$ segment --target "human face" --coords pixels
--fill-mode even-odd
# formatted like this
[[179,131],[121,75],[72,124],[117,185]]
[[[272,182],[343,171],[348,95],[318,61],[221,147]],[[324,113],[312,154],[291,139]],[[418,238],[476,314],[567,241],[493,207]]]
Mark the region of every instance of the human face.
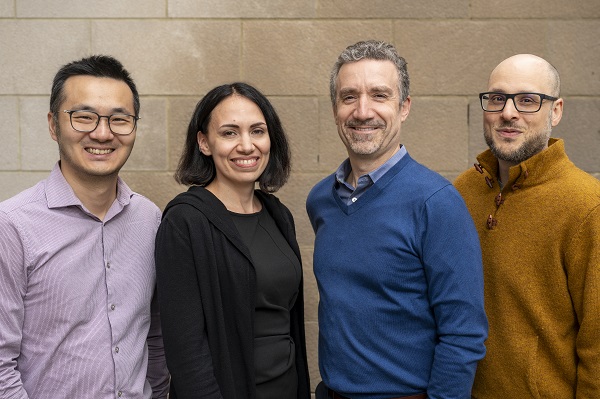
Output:
[[336,104],[334,108],[334,116],[340,138],[346,147],[351,161],[356,160],[369,160],[374,169],[384,163],[399,148],[401,125],[406,119],[410,110],[410,96],[400,105],[400,94],[398,84],[398,74],[393,62],[387,61],[365,59],[357,62],[346,63],[341,68],[338,75],[336,85]]
[[216,173],[215,178],[211,184],[222,185],[234,188],[242,187],[252,189],[254,185],[268,165],[271,144],[265,119],[259,107],[253,102],[245,97],[235,94],[226,98],[217,105],[211,113],[207,132],[199,132],[197,136],[199,147],[203,154],[212,157],[215,165]]
[[[559,98],[555,101],[544,100],[540,111],[533,113],[521,113],[516,110],[512,100],[508,100],[502,112],[485,112],[483,117],[484,137],[488,146],[499,161],[511,166],[517,165],[547,148],[552,128],[558,124],[562,116],[562,108],[563,100]],[[489,82],[488,91],[506,93],[535,92],[553,95],[552,91],[551,78],[543,61],[526,55],[520,55],[505,60],[492,72]]]
[[133,147],[136,134],[135,130],[129,135],[125,136],[113,135],[109,128],[106,118],[101,119],[98,126],[93,132],[83,133],[75,130],[71,127],[69,114],[62,112],[64,110],[88,110],[96,112],[101,115],[110,115],[116,113],[134,114],[133,95],[129,87],[125,82],[114,79],[80,75],[71,77],[66,80],[63,88],[65,99],[59,109],[56,122],[52,113],[48,113],[48,119],[51,138],[58,142],[61,164],[61,170],[67,181],[96,179],[108,177],[115,178],[129,156]]

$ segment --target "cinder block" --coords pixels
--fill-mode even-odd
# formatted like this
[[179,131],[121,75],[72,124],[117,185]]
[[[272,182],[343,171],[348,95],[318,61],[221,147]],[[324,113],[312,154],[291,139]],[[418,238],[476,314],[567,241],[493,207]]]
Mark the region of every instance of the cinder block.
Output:
[[485,0],[473,0],[470,5],[471,9],[471,16],[474,18],[502,18],[522,20],[530,18],[533,19],[556,18],[560,19],[579,18],[596,18],[600,17],[600,2],[593,0],[574,0],[570,1],[554,0],[534,0],[525,2],[517,0],[506,0],[497,2],[493,2]]
[[303,247],[301,249],[303,265],[304,285],[304,297],[305,319],[307,321],[318,321],[318,308],[319,296],[318,289],[312,266],[313,264],[313,247]]
[[49,131],[47,116],[49,109],[49,97],[21,97],[19,103],[20,112],[19,117],[21,129],[21,170],[28,171],[50,171],[59,158],[58,144],[51,137]]
[[0,170],[15,170],[19,169],[20,163],[20,152],[19,143],[20,131],[18,121],[18,101],[16,97],[0,97],[0,120],[3,122],[0,125],[0,142],[2,142],[2,157],[0,157]]
[[318,359],[318,335],[319,331],[318,327],[318,323],[313,321],[305,322],[305,328],[307,351],[307,356],[311,386],[311,389],[314,393],[314,390],[317,385],[322,379],[319,372]]
[[442,4],[434,0],[414,1],[380,0],[369,1],[355,0],[340,1],[328,0],[318,1],[317,14],[319,18],[393,18],[402,19],[413,18],[417,19],[432,18],[468,18],[469,12],[469,0],[451,0]]
[[0,35],[2,39],[0,47],[0,59],[2,63],[0,70],[0,94],[34,95],[49,94],[53,77],[61,66],[76,59],[89,55],[89,22],[81,20],[58,21],[44,20],[3,20],[0,26]]
[[174,172],[177,168],[184,146],[187,135],[187,129],[197,103],[200,101],[203,95],[198,94],[196,97],[178,97],[169,99],[168,124],[168,144],[169,170]]
[[168,149],[167,144],[167,100],[160,98],[150,98],[142,96],[140,99],[141,105],[141,109],[140,114],[141,118],[138,122],[134,147],[130,156],[127,162],[124,166],[124,170],[154,170],[163,171],[167,169],[167,153]]
[[[587,95],[598,96],[600,92],[600,20],[554,21],[549,24],[548,55],[547,59],[558,69],[561,77],[562,95]],[[600,10],[600,1],[594,3]]]
[[392,36],[392,25],[390,21],[357,20],[350,23],[343,21],[313,21],[309,20],[281,21],[256,20],[243,23],[243,50],[242,59],[244,79],[255,83],[266,95],[327,95],[330,71],[340,52],[349,45],[366,38],[379,38],[383,40],[390,40]]
[[177,184],[173,178],[171,173],[165,172],[151,172],[129,171],[121,171],[120,175],[133,191],[137,192],[145,196],[151,200],[163,211],[168,202],[181,192],[187,191],[187,187]]
[[463,170],[468,160],[468,125],[467,121],[468,107],[468,100],[463,97],[416,97],[412,97],[411,111],[406,122],[402,126],[401,135],[403,143],[413,158],[432,169],[439,172],[451,172]]
[[238,80],[240,76],[240,48],[241,30],[239,22],[229,21],[161,20],[94,20],[92,24],[92,47],[95,52],[108,53],[120,59],[133,75],[138,85],[138,90],[145,95],[196,95],[203,93],[220,84]]
[[306,211],[306,199],[310,190],[321,178],[320,174],[310,173],[294,173],[293,171],[287,184],[280,190],[276,194],[285,205],[289,208],[293,215],[295,221],[297,238],[300,246],[306,246],[311,247],[314,243],[314,233],[307,216]]
[[15,13],[14,0],[0,0],[0,18],[10,18],[15,16]]
[[485,141],[483,133],[483,111],[480,104],[479,99],[471,98],[469,102],[469,131],[468,160],[465,167],[469,168],[476,162],[476,158],[481,152],[485,151],[488,147]]
[[558,126],[553,129],[552,136],[564,139],[566,151],[572,161],[580,168],[590,173],[596,173],[600,172],[600,122],[597,116],[600,115],[600,97],[591,98],[581,97],[564,97],[564,104],[563,117]]
[[320,134],[318,121],[319,115],[319,107],[317,98],[311,97],[272,97],[270,100],[275,108],[281,120],[289,140],[292,154],[292,167],[295,172],[304,172],[317,171],[319,167],[318,161],[319,143]]
[[137,18],[166,17],[166,9],[165,0],[133,0],[125,1],[111,0],[99,2],[85,2],[74,0],[20,0],[15,2],[17,9],[17,16],[21,18],[125,18],[129,19],[133,17]]
[[320,130],[319,143],[319,168],[322,173],[322,178],[334,172],[348,156],[346,148],[340,138],[337,129],[334,118],[332,105],[329,97],[319,97],[319,108],[320,112],[319,117]]
[[272,0],[250,1],[228,0],[194,1],[196,0],[168,0],[168,16],[171,18],[310,18],[315,16],[315,0],[290,2],[286,0]]
[[0,190],[0,201],[10,198],[24,190],[35,185],[40,181],[48,177],[49,172],[46,171],[42,172],[11,172],[0,171],[0,186],[3,190]]
[[467,21],[463,20],[419,21],[395,20],[394,25],[394,41],[400,54],[407,60],[409,73],[411,78],[411,95],[474,95],[486,87],[490,71],[502,60],[517,53],[532,53],[543,56],[547,50],[547,41],[555,39],[548,37],[548,23],[540,20],[530,20],[526,22],[528,35],[528,40],[524,41],[522,37],[523,21],[519,20],[503,21]]

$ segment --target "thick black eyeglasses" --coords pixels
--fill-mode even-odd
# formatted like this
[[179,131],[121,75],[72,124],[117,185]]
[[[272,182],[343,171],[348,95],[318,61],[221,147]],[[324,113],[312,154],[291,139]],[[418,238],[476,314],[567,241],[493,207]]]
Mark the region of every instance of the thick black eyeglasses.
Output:
[[137,122],[141,118],[133,115],[125,114],[99,115],[98,113],[92,111],[82,110],[64,110],[63,112],[70,115],[70,122],[73,129],[79,132],[85,133],[89,133],[95,130],[99,124],[101,118],[107,118],[109,128],[114,135],[128,135],[132,133],[136,126]]
[[493,92],[485,92],[479,94],[480,101],[482,109],[487,112],[501,112],[504,108],[509,98],[512,99],[516,110],[523,113],[533,113],[538,112],[541,108],[543,100],[547,100],[556,101],[558,98],[540,93],[516,93],[512,94]]

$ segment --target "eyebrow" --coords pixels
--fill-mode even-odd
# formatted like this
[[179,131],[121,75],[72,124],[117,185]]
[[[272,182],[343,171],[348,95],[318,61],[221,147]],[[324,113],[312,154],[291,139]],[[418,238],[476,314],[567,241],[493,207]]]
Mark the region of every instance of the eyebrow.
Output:
[[[368,93],[377,92],[393,93],[394,89],[386,85],[380,85],[376,86],[373,86],[368,88]],[[342,96],[348,94],[353,94],[358,92],[360,91],[354,88],[341,88],[338,95]]]
[[[86,111],[92,111],[97,112],[97,108],[84,104],[74,104],[71,109]],[[116,114],[114,113],[123,114],[134,114],[133,112],[125,108],[121,107],[111,108],[111,114]]]
[[[267,126],[266,122],[256,122],[250,125],[251,129],[252,128],[260,126]],[[224,124],[219,127],[221,128],[227,128],[225,127],[234,128],[239,128],[239,125],[235,124]]]

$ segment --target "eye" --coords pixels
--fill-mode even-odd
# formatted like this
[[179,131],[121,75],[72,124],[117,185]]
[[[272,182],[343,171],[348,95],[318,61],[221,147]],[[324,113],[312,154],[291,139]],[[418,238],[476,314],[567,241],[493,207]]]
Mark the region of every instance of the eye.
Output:
[[504,103],[506,100],[506,96],[497,94],[490,94],[489,97],[489,101],[497,103]]
[[232,130],[226,130],[221,133],[221,134],[226,137],[231,137],[236,135],[237,133],[236,131]]
[[376,93],[373,97],[379,100],[385,100],[389,98],[389,96],[387,94],[383,93]]
[[253,130],[252,129],[252,134],[255,135],[262,135],[266,133],[266,130],[262,128],[257,128]]

